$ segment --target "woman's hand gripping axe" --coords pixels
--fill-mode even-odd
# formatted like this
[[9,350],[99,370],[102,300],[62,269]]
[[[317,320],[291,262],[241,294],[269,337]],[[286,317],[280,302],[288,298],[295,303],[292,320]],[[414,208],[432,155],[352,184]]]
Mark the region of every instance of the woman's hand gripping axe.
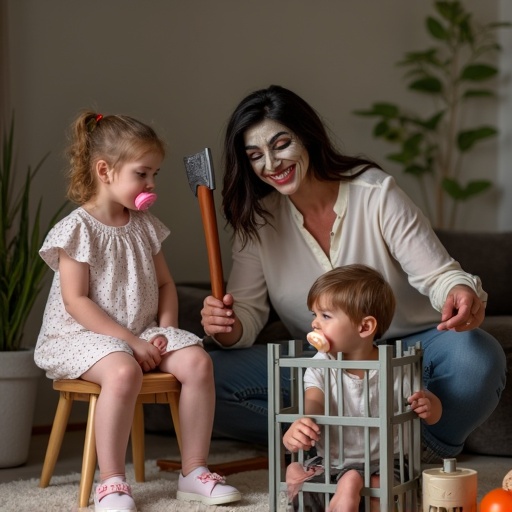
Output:
[[205,148],[204,150],[193,155],[184,157],[184,162],[189,183],[193,193],[198,197],[206,243],[208,257],[212,295],[216,298],[222,300],[224,293],[224,281],[216,215],[214,203],[213,192],[215,188],[215,180],[211,152],[210,148]]

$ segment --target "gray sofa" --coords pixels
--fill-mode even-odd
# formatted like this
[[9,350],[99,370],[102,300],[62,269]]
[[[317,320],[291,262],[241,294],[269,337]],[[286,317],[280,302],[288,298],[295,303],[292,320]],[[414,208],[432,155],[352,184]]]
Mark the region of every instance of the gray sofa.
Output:
[[[512,233],[474,233],[439,231],[438,235],[450,254],[459,262],[466,271],[480,276],[489,295],[485,321],[483,327],[500,341],[506,353],[508,370],[510,376],[498,407],[487,421],[471,434],[466,443],[466,450],[479,454],[512,456],[512,292]],[[204,334],[200,321],[200,312],[204,297],[209,293],[208,284],[184,284],[178,285],[179,305],[179,323],[181,328],[193,332],[202,338]],[[153,407],[146,409],[146,429],[153,431],[168,431],[170,423],[170,415],[167,407]],[[288,339],[289,335],[275,314],[272,313],[268,323],[256,342],[263,343]]]
[[486,311],[486,317],[481,327],[494,336],[501,343],[506,355],[508,375],[507,383],[498,406],[489,418],[469,436],[465,446],[466,451],[481,454],[501,456],[512,456],[512,271],[512,232],[500,233],[478,233],[438,231],[438,236],[452,257],[457,260],[466,271],[479,276],[489,296]]

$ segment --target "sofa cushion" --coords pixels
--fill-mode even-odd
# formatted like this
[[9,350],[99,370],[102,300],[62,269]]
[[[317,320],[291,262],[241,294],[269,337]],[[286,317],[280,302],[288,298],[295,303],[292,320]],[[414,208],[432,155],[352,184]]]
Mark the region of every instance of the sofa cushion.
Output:
[[486,315],[512,315],[512,302],[510,298],[510,290],[512,290],[512,272],[508,271],[512,255],[512,232],[495,233],[491,232],[471,232],[444,230],[436,230],[436,234],[451,256],[458,261],[463,269],[471,274],[478,275],[482,281],[484,290],[489,294],[486,311]]
[[187,284],[177,284],[178,302],[178,322],[179,328],[193,333],[202,338],[205,336],[204,330],[201,321],[201,311],[204,299],[211,293],[209,288],[202,284],[193,285]]

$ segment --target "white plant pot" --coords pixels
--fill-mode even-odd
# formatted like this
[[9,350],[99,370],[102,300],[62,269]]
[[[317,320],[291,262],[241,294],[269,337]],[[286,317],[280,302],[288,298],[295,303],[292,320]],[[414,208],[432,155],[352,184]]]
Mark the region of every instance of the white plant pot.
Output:
[[43,372],[34,364],[34,349],[28,349],[11,352],[0,352],[0,468],[14,467],[26,463],[29,451],[35,405],[39,378]]

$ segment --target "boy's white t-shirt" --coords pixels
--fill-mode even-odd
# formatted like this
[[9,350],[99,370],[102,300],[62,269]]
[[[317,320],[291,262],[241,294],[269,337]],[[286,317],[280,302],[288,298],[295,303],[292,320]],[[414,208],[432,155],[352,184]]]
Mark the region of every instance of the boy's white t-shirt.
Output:
[[[337,372],[342,371],[343,387],[343,416],[350,417],[365,417],[364,380],[344,370],[336,370],[332,369],[330,379],[331,388],[330,405],[330,416],[338,415],[337,384]],[[364,462],[365,427],[343,426],[343,463],[339,457],[339,427],[330,427],[331,466],[340,467],[350,463],[359,462]],[[399,407],[399,397],[404,403],[411,394],[411,379],[407,365],[401,373],[395,369],[394,376],[394,411],[397,412]],[[375,370],[368,370],[369,417],[379,417],[379,372]],[[324,391],[324,368],[308,368],[304,375],[304,390],[314,387]],[[375,427],[370,427],[370,460],[375,461],[379,459],[379,429]],[[325,448],[324,443],[324,428],[320,440],[316,446],[318,455],[324,457]],[[398,434],[398,426],[394,427],[394,454],[399,453]],[[318,353],[312,359],[333,359],[328,354]],[[408,444],[405,438],[404,447]],[[402,410],[406,410],[404,404]]]

